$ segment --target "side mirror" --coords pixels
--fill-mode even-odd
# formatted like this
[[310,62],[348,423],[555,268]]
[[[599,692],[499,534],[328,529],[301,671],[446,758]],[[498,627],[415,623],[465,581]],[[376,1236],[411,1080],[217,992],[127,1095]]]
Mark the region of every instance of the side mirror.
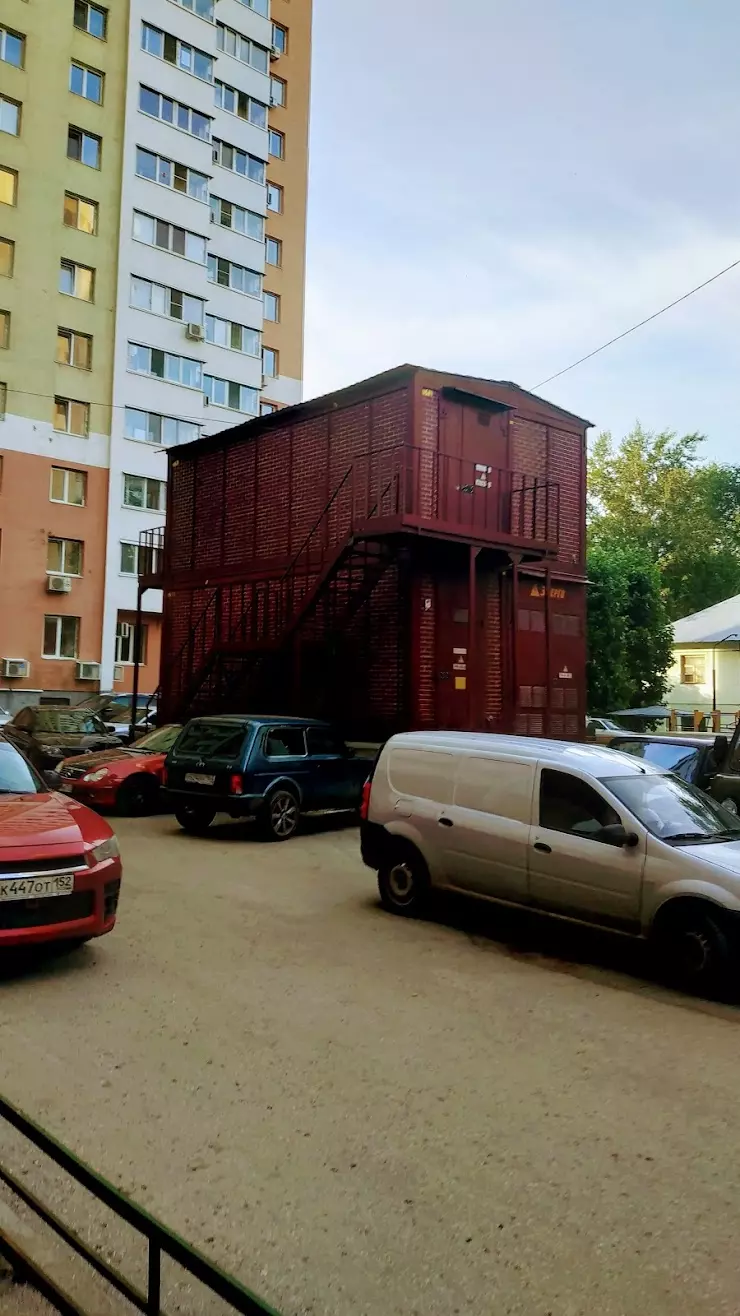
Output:
[[605,825],[597,834],[597,839],[601,842],[617,848],[633,848],[639,844],[639,837],[634,833],[628,833],[621,823]]
[[105,729],[107,733],[112,734],[116,734],[116,727],[111,724],[105,724]]
[[62,779],[60,773],[54,770],[47,770],[42,773],[44,782],[50,790],[56,791],[60,788]]

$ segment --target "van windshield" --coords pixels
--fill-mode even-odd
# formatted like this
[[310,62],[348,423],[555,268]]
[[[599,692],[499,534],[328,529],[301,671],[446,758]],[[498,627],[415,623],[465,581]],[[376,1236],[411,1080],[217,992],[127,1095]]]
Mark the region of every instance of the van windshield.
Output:
[[604,779],[603,783],[654,836],[674,844],[709,843],[740,839],[740,818],[730,813],[708,795],[671,774],[648,774]]
[[231,722],[209,721],[194,721],[185,728],[174,747],[174,753],[180,755],[195,756],[204,760],[211,758],[234,758],[239,755],[246,737],[252,730],[251,724],[246,723],[235,725]]

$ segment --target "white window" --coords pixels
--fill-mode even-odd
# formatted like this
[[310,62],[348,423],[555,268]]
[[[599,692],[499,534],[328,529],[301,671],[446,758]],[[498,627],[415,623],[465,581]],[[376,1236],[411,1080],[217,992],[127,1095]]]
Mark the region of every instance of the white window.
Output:
[[208,254],[208,278],[210,282],[239,291],[253,297],[260,297],[262,290],[262,276],[257,272],[236,264],[226,259]]
[[105,40],[107,32],[107,10],[87,0],[75,0],[74,9],[74,25],[79,29],[101,40]]
[[11,240],[0,237],[0,275],[7,277],[12,277],[14,269],[15,243]]
[[214,16],[214,6],[215,0],[178,0],[181,6],[186,9],[209,21],[213,22]]
[[217,43],[218,49],[249,65],[264,74],[268,74],[270,63],[270,53],[268,48],[257,43],[221,23],[217,23]]
[[271,105],[275,107],[285,107],[287,96],[287,84],[282,78],[271,76],[270,81],[270,87]]
[[210,200],[212,222],[222,227],[235,231],[260,242],[264,241],[265,220],[262,215],[243,208],[233,203],[211,195]]
[[276,23],[272,23],[272,40],[273,48],[281,54],[285,54],[287,49],[288,34],[286,28]]
[[700,653],[690,653],[680,655],[680,683],[701,685],[706,684],[707,676],[706,677],[707,661],[706,654]]
[[177,254],[202,265],[206,264],[206,238],[164,221],[140,212],[134,212],[133,235],[136,240]]
[[278,357],[278,353],[273,349],[263,348],[263,374],[268,377],[275,378],[279,376]]
[[93,300],[94,290],[94,269],[66,260],[62,260],[60,265],[59,286],[60,292],[89,302]]
[[59,364],[69,365],[79,369],[90,370],[92,366],[92,337],[64,328],[59,328],[57,335],[57,350],[56,359]]
[[279,267],[282,263],[282,241],[269,236],[266,240],[265,258],[267,263]]
[[262,129],[267,129],[268,111],[268,106],[264,103],[231,86],[216,79],[214,86],[215,92],[215,104],[222,109],[243,119]]
[[78,617],[54,615],[45,615],[44,620],[43,645],[42,656],[46,658],[63,658],[74,659],[78,658],[80,621]]
[[200,389],[202,385],[202,362],[158,349],[134,343],[128,343],[128,368],[133,372],[151,376],[187,387]]
[[207,342],[241,352],[258,358],[261,350],[261,333],[257,330],[216,316],[206,315],[206,338]]
[[133,440],[165,446],[173,446],[192,442],[200,438],[200,426],[194,422],[186,421],[126,406],[124,431],[125,437]]
[[12,206],[16,206],[17,195],[18,175],[16,171],[0,165],[0,204],[4,204]]
[[274,129],[270,129],[268,136],[269,154],[279,159],[283,159],[285,155],[285,137],[283,133]]
[[19,103],[4,96],[0,95],[0,131],[13,135],[19,136],[20,128],[21,107]]
[[[116,626],[115,647],[115,664],[133,664],[135,660],[136,627],[134,622],[119,619]],[[146,663],[148,628],[146,624],[140,626],[140,637],[138,659],[140,663]]]
[[131,276],[130,303],[132,307],[182,321],[203,323],[204,315],[204,304],[203,300],[180,291],[136,276]]
[[80,541],[49,536],[47,543],[47,573],[78,576],[82,576],[83,543]]
[[145,22],[142,22],[142,48],[153,55],[164,60],[201,79],[209,82],[213,82],[213,58],[205,52]]
[[264,17],[269,17],[269,0],[240,0],[244,5]]
[[63,221],[66,226],[90,234],[95,234],[97,230],[98,206],[97,202],[84,199],[74,194],[66,192],[64,199]]
[[283,209],[283,188],[276,184],[268,182],[267,187],[267,209],[276,213],[282,213]]
[[104,76],[102,72],[92,69],[73,60],[70,65],[69,90],[73,93],[101,105],[103,98]]
[[141,112],[165,122],[202,140],[210,141],[212,119],[207,116],[146,86],[140,85],[139,92],[139,107]]
[[159,156],[141,147],[136,148],[136,174],[141,177],[186,194],[196,200],[208,202],[208,178],[186,166]]
[[85,506],[87,476],[86,472],[68,468],[63,468],[52,466],[50,478],[50,501],[77,506]]
[[272,414],[278,410],[275,404],[265,401],[260,401],[260,415],[264,416]]
[[25,37],[10,29],[0,26],[0,59],[19,68],[23,68],[25,51]]
[[139,547],[137,543],[127,542],[120,542],[120,574],[138,576],[138,561]]
[[264,185],[266,181],[266,165],[264,161],[219,139],[213,138],[213,161],[222,167],[246,177],[259,184]]
[[269,292],[264,292],[264,319],[275,322],[280,322],[280,299],[279,295]]
[[123,503],[126,507],[157,512],[163,511],[165,504],[165,482],[152,478],[124,473]]
[[245,385],[204,374],[203,381],[203,391],[210,404],[223,407],[253,415],[257,415],[259,411],[259,390]]
[[90,407],[88,403],[55,396],[54,403],[54,430],[86,438],[89,432],[89,423]]
[[70,124],[68,131],[67,156],[71,159],[79,162],[91,168],[100,169],[101,165],[101,155],[102,141],[100,137],[74,126]]

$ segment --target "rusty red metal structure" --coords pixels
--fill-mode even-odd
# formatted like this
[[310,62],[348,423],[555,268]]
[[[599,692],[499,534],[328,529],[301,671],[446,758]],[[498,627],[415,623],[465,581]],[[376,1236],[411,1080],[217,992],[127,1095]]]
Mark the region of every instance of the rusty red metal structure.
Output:
[[145,534],[140,551],[140,589],[164,589],[159,721],[222,711],[266,711],[330,717],[354,738],[379,739],[400,728],[474,728],[560,736],[580,736],[585,712],[585,474],[587,422],[512,385],[403,366],[350,387],[170,451],[166,535]]

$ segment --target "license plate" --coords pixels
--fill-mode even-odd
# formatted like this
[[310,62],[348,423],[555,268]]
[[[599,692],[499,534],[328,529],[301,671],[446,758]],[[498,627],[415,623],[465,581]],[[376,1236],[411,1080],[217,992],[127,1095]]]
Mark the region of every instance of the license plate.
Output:
[[71,794],[73,790],[72,784],[67,782],[62,782],[59,787],[59,789],[62,793],[66,793]]
[[215,782],[215,775],[210,774],[190,773],[185,773],[185,782],[192,784],[207,786],[213,786]]
[[74,873],[49,876],[29,877],[5,879],[0,879],[0,902],[18,900],[44,898],[72,894],[74,887]]

